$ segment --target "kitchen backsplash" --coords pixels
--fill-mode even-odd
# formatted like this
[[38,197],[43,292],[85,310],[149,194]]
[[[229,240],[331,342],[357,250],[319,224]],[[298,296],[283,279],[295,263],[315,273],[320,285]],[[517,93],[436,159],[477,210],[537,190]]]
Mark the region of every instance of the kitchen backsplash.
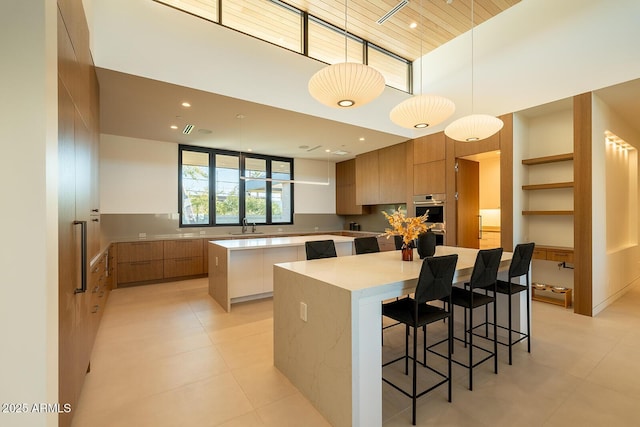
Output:
[[[205,227],[196,227],[180,228],[178,214],[102,214],[100,218],[102,239],[103,243],[116,240],[129,239],[135,239],[145,237],[192,234],[197,236],[220,235],[240,232],[240,226]],[[332,231],[344,229],[344,217],[332,214],[294,214],[294,225],[257,225],[257,231],[265,233],[286,232]]]
[[397,204],[393,205],[381,205],[371,206],[371,213],[365,215],[343,216],[346,225],[342,228],[349,229],[349,223],[354,222],[360,224],[360,230],[365,231],[379,232],[381,233],[390,226],[382,212],[392,213],[395,209],[399,208],[406,211],[406,204]]

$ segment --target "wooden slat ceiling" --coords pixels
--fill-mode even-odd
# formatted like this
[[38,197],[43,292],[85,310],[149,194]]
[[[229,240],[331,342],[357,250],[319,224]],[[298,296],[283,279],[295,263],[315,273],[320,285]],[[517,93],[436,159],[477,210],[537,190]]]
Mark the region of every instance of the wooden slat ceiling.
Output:
[[[396,54],[412,61],[418,58],[421,52],[421,43],[420,38],[422,33],[422,53],[425,54],[469,30],[471,26],[471,0],[454,0],[449,3],[445,0],[412,0],[402,9],[381,25],[377,24],[377,20],[398,4],[400,0],[348,0],[347,27],[348,31]],[[345,0],[283,0],[288,4],[311,14],[340,28],[344,28],[345,16]],[[474,24],[478,25],[514,5],[521,0],[474,0]],[[421,25],[421,19],[425,31],[409,28],[411,22]]]

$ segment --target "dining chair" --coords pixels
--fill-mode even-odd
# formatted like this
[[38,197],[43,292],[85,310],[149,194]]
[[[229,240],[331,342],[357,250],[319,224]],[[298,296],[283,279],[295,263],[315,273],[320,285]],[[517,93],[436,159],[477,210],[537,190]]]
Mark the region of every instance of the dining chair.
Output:
[[403,240],[403,237],[399,235],[394,235],[394,242],[395,250],[401,250],[404,243]]
[[[451,370],[451,347],[450,342],[453,335],[453,321],[447,322],[447,343],[448,352],[446,356],[441,356],[447,358],[447,369],[446,374],[427,363],[427,326],[438,321],[448,319],[451,314],[451,304],[445,304],[446,308],[427,304],[431,301],[450,300],[452,289],[452,282],[458,258],[457,254],[426,258],[423,262],[413,298],[409,296],[395,301],[383,304],[382,310],[383,314],[405,325],[406,327],[404,355],[383,364],[383,368],[404,359],[405,363],[404,373],[408,376],[409,359],[412,359],[412,387],[410,392],[395,384],[383,375],[383,381],[412,399],[412,423],[416,426],[416,403],[418,398],[444,384],[448,383],[448,402],[452,401]],[[418,364],[426,368],[440,377],[438,381],[418,393],[417,386],[417,368]],[[423,328],[423,362],[417,362],[417,336],[419,328]],[[410,329],[413,329],[413,355],[409,356],[409,341]]]
[[[506,327],[499,325],[497,327],[508,331],[508,338],[506,342],[498,340],[499,344],[507,346],[509,350],[509,365],[512,365],[512,346],[526,339],[528,352],[531,353],[531,346],[530,307],[531,303],[530,288],[530,280],[529,273],[531,261],[535,246],[535,242],[517,244],[513,252],[513,257],[510,264],[507,281],[497,280],[496,290],[498,294],[507,295],[508,313],[508,326]],[[526,305],[527,319],[526,332],[518,330],[514,330],[512,324],[512,296],[522,292],[526,292]],[[513,283],[513,279],[519,278],[525,276],[525,285],[517,283]],[[512,336],[514,333],[518,335],[517,339],[513,340]]]
[[[454,340],[463,341],[468,350],[468,363],[452,359],[454,363],[469,369],[469,390],[473,390],[473,368],[493,358],[494,362],[494,372],[498,374],[497,331],[497,325],[493,322],[493,337],[476,334],[473,330],[488,323],[487,317],[480,325],[473,326],[473,314],[475,309],[493,304],[493,318],[496,319],[496,308],[495,299],[497,283],[497,275],[503,251],[501,248],[479,250],[475,261],[470,280],[464,287],[453,287],[450,300],[452,305],[462,307],[464,311],[464,339],[454,337]],[[489,339],[492,343],[493,351],[473,343],[473,336]],[[473,349],[477,349],[487,354],[481,360],[474,362]],[[476,290],[490,290],[492,294],[478,292]],[[451,309],[451,323],[454,323],[454,311]],[[467,316],[470,321],[467,325]]]
[[317,241],[309,241],[305,242],[306,260],[312,260],[326,258],[337,257],[337,255],[334,240],[319,240]]
[[380,250],[378,242],[377,237],[372,236],[370,237],[360,237],[354,239],[354,243],[355,251],[356,255],[371,253],[375,253],[380,252]]

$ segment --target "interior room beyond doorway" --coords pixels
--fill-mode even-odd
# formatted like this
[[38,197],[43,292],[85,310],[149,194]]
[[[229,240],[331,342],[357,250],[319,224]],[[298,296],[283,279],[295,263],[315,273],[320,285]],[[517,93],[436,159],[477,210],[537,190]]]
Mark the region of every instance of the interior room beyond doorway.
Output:
[[473,206],[461,209],[462,201],[457,204],[458,236],[463,236],[462,228],[469,224],[477,224],[477,232],[468,233],[466,242],[458,242],[460,246],[473,247],[482,249],[500,247],[501,243],[500,163],[500,150],[485,152],[459,158],[468,165],[473,162],[471,170],[474,175],[471,179],[476,181],[477,185],[460,187],[460,182],[457,182],[459,197],[478,201],[476,206],[474,201]]

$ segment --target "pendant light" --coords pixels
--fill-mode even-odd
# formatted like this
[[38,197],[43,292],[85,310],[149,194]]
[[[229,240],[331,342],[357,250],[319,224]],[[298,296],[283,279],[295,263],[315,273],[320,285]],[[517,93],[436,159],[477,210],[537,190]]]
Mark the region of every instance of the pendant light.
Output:
[[471,106],[472,114],[456,120],[447,126],[444,131],[445,135],[452,139],[463,142],[469,142],[481,140],[490,137],[502,129],[503,125],[503,121],[491,115],[481,114],[474,114],[474,59],[473,55],[474,51],[474,1],[471,1]]
[[447,98],[438,95],[426,94],[422,94],[423,58],[423,40],[424,24],[422,5],[422,0],[419,5],[421,10],[420,15],[421,21],[420,30],[420,94],[407,99],[402,102],[393,108],[390,113],[390,119],[396,124],[403,127],[420,129],[434,126],[442,122],[451,116],[455,110],[455,104]]
[[366,104],[381,95],[385,87],[385,80],[381,73],[373,68],[361,63],[348,62],[347,45],[348,41],[347,22],[347,6],[348,0],[345,0],[345,20],[344,24],[345,42],[345,62],[328,66],[315,73],[309,81],[308,86],[309,93],[318,101],[330,107],[341,108],[358,107]]

